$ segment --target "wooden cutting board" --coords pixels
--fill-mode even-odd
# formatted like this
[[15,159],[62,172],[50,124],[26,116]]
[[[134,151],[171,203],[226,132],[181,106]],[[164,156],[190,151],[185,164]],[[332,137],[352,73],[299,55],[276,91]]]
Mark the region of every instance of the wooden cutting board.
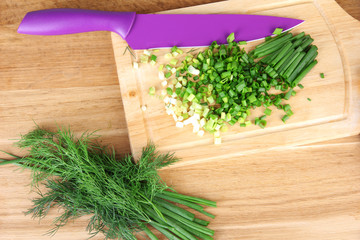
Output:
[[[360,81],[359,76],[360,59],[358,55],[360,47],[360,24],[345,12],[333,1],[312,1],[302,0],[298,1],[276,0],[247,0],[245,1],[228,1],[162,12],[168,14],[251,14],[268,15],[304,19],[304,23],[293,30],[294,34],[304,31],[315,39],[314,44],[319,47],[318,64],[303,80],[304,89],[297,89],[297,94],[288,101],[292,108],[294,114],[284,125],[281,120],[284,113],[273,108],[273,114],[268,119],[268,126],[264,129],[254,126],[245,128],[231,127],[229,131],[222,135],[222,145],[214,145],[212,135],[208,134],[200,137],[193,133],[191,127],[176,128],[173,118],[167,115],[162,101],[148,95],[149,86],[161,87],[157,68],[150,65],[140,65],[139,69],[134,69],[131,64],[138,60],[143,51],[134,51],[136,58],[129,54],[123,54],[127,44],[117,34],[112,34],[112,39],[121,91],[129,134],[131,148],[134,155],[138,156],[142,148],[149,141],[154,142],[161,151],[176,151],[177,155],[184,160],[174,166],[197,163],[220,157],[230,157],[263,151],[342,137],[359,133],[360,129],[359,112],[360,106],[359,85]],[[257,41],[245,46],[248,50],[261,41]],[[170,50],[160,50],[156,55],[162,56]],[[326,75],[323,80],[319,75],[322,71]],[[148,106],[146,111],[140,110],[143,105]]]

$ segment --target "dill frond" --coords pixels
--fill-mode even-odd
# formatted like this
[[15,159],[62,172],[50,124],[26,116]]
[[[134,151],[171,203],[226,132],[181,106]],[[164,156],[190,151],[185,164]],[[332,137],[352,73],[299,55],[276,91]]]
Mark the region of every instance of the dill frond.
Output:
[[[174,217],[163,209],[169,206],[170,202],[164,204],[163,200],[157,200],[170,189],[161,179],[157,172],[161,168],[174,163],[178,160],[173,154],[165,154],[159,153],[154,145],[150,144],[144,148],[141,156],[136,162],[130,154],[121,159],[116,159],[114,151],[97,143],[97,136],[93,133],[85,133],[77,138],[69,129],[59,128],[54,132],[38,128],[22,136],[17,144],[21,148],[29,149],[28,156],[16,159],[16,164],[32,170],[32,187],[38,194],[37,198],[33,199],[33,205],[25,214],[31,214],[33,218],[43,219],[52,207],[57,207],[61,209],[61,214],[53,220],[53,228],[48,231],[48,235],[53,235],[70,220],[89,215],[89,221],[86,229],[92,237],[100,233],[104,235],[105,239],[118,239],[135,240],[136,232],[143,231],[152,239],[157,239],[145,225],[148,223],[159,224],[156,219],[169,223],[168,230],[174,229],[175,233],[184,231],[188,234],[184,229],[172,226],[170,223]],[[38,184],[43,184],[47,192],[41,192]],[[196,234],[197,223],[189,223],[190,229],[192,225]],[[175,195],[175,199],[181,199],[183,195]],[[206,233],[212,235],[212,229]],[[152,216],[153,211],[157,216]],[[199,229],[206,232],[207,230]],[[182,221],[181,217],[178,221]]]

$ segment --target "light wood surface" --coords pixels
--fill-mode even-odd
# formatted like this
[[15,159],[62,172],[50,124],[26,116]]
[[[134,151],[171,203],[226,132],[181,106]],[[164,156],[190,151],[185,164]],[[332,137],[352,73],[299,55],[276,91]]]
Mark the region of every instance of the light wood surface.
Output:
[[[345,239],[353,240],[360,239],[360,198],[359,194],[360,180],[360,139],[358,135],[281,150],[273,150],[262,153],[213,161],[197,165],[185,166],[161,171],[162,178],[181,192],[209,198],[219,202],[219,208],[208,210],[217,215],[211,226],[216,230],[215,239]],[[155,12],[211,2],[206,0],[179,0],[173,1],[163,0],[149,1],[145,0],[127,1],[119,0],[108,2],[92,0],[83,1],[73,0],[46,1],[42,0],[9,0],[0,2],[0,78],[2,85],[0,92],[0,150],[17,150],[11,146],[20,133],[25,133],[33,127],[33,120],[41,125],[52,129],[56,127],[56,123],[69,126],[79,133],[88,130],[102,129],[103,142],[114,144],[117,151],[121,153],[128,153],[130,149],[121,97],[119,93],[119,88],[110,34],[105,32],[49,37],[23,36],[16,33],[17,26],[26,12],[41,9],[67,7],[122,11]],[[29,192],[30,175],[28,171],[17,171],[15,166],[1,166],[0,171],[0,240],[59,239],[88,239],[85,231],[86,219],[77,220],[62,229],[52,238],[43,235],[50,227],[52,218],[58,214],[56,210],[40,222],[22,213],[32,205],[30,199],[35,195]],[[360,19],[360,7],[354,4],[351,8],[354,17]],[[340,16],[336,21],[342,24],[343,20]],[[342,4],[347,4],[347,0],[338,0]],[[359,69],[354,79],[359,79]],[[99,236],[94,239],[103,239]]]
[[[290,103],[294,115],[284,125],[280,118],[285,114],[272,106],[273,114],[267,120],[267,127],[262,129],[255,125],[242,129],[238,124],[229,128],[228,132],[222,134],[222,145],[213,145],[213,136],[206,133],[202,138],[193,133],[191,125],[176,129],[173,117],[166,114],[164,104],[160,99],[149,96],[148,89],[152,86],[156,86],[158,96],[163,88],[158,77],[158,65],[168,61],[163,57],[169,50],[163,49],[155,53],[158,57],[158,64],[154,66],[140,63],[139,69],[132,68],[133,62],[139,62],[142,50],[134,51],[136,57],[124,53],[127,43],[116,34],[112,34],[116,62],[128,129],[131,148],[134,155],[140,155],[142,147],[148,141],[152,141],[163,151],[176,151],[179,157],[185,159],[179,164],[193,164],[202,161],[207,161],[220,157],[232,157],[292,145],[298,145],[353,135],[360,131],[360,116],[358,111],[360,104],[359,79],[356,79],[356,69],[360,67],[356,49],[360,47],[357,37],[360,37],[360,27],[357,21],[353,19],[333,1],[304,1],[272,0],[250,1],[228,1],[168,11],[160,13],[197,13],[208,14],[212,13],[269,15],[305,19],[304,23],[294,29],[292,33],[299,33],[303,31],[309,34],[315,39],[314,44],[319,47],[318,64],[303,80],[304,89],[296,89],[297,95],[284,103]],[[255,117],[261,117],[263,109],[258,108],[250,117],[253,123]],[[250,50],[261,41],[255,41],[247,45],[245,49]],[[323,79],[319,76],[322,71],[327,76]],[[147,111],[142,111],[141,106],[147,106]],[[184,49],[185,53],[191,49]],[[341,23],[335,20],[342,19]],[[311,103],[306,98],[311,98]]]
[[[214,200],[218,202],[218,208],[206,209],[217,216],[208,226],[216,231],[215,239],[232,240],[247,239],[265,240],[272,239],[283,239],[306,240],[312,239],[333,240],[355,240],[360,238],[360,188],[360,140],[358,136],[353,141],[339,144],[333,143],[325,143],[314,146],[300,147],[294,147],[290,149],[273,151],[234,158],[224,159],[172,169],[162,170],[160,174],[165,181],[180,192]],[[7,195],[0,195],[0,224],[2,232],[0,239],[50,239],[43,235],[50,227],[51,219],[56,216],[57,211],[52,211],[48,218],[43,219],[40,224],[28,216],[24,216],[22,212],[30,206],[30,198],[35,195],[29,193],[29,172],[13,171],[17,168],[9,166],[1,171],[0,180],[2,184],[1,191]],[[85,227],[87,220],[83,218],[72,223],[60,230],[52,239],[57,240],[64,239],[86,239]]]

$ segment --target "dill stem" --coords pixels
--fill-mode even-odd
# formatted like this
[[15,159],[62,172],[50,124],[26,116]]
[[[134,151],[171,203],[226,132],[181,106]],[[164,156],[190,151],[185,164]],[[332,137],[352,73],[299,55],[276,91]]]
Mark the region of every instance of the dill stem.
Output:
[[203,210],[202,211],[198,211],[201,213],[213,219],[215,218],[215,215],[214,215]]
[[195,217],[195,214],[192,213],[171,203],[167,201],[163,200],[159,198],[156,198],[156,203],[157,203],[161,206],[183,217],[189,219],[187,220],[193,221]]
[[172,233],[167,230],[158,224],[154,222],[151,222],[150,225],[152,226],[160,232],[166,237],[170,240],[182,240],[180,239],[172,234]]
[[174,197],[168,196],[162,193],[158,193],[156,196],[160,198],[164,199],[181,204],[185,206],[187,206],[195,210],[199,211],[199,212],[203,210],[203,207],[197,204],[187,201],[180,199]]
[[[193,240],[195,239],[191,239],[182,234],[183,233],[175,229],[172,229],[172,232],[183,240]],[[195,240],[197,240],[196,237]]]
[[194,236],[190,235],[192,234],[190,233],[181,227],[179,226],[179,222],[176,220],[169,217],[167,217],[166,220],[168,223],[168,224],[172,226],[171,229],[171,231],[182,239],[187,240],[197,240]]
[[211,222],[203,220],[202,219],[194,218],[193,222],[194,220],[194,222],[199,224],[203,226],[209,226],[207,225]]
[[180,199],[195,203],[205,205],[205,206],[216,207],[216,202],[200,198],[196,197],[189,196],[181,194],[174,192],[167,191],[163,191],[162,193],[168,196],[174,197]]
[[147,235],[151,240],[159,240],[156,236],[147,226],[143,225],[141,227],[142,229]]
[[194,240],[198,240],[193,236],[192,236],[190,232],[187,231],[178,224],[182,222],[180,222],[176,219],[171,217],[167,214],[166,221],[172,227],[171,231],[183,239]]
[[[0,159],[0,166],[2,165],[11,164],[25,168],[32,170],[37,169],[37,167],[35,166],[31,166],[23,164],[24,158],[18,157],[14,155],[7,153],[8,154],[12,156],[17,157],[16,159],[10,160]],[[44,169],[40,170],[43,172],[50,173],[54,175],[56,175],[56,173],[48,171],[49,170]]]
[[192,228],[191,228],[188,226],[180,222],[179,221],[178,225],[186,230],[191,233],[200,238],[204,240],[210,240],[214,239],[212,237],[201,232],[197,231]]
[[[192,237],[191,234],[190,234],[180,227],[175,222],[170,220],[164,216],[163,215],[164,219],[159,217],[156,212],[152,209],[146,206],[144,208],[146,212],[155,222],[150,222],[151,225],[157,222],[157,224],[158,224],[172,232],[179,237],[184,240],[196,240],[196,238],[194,239],[190,237]],[[165,236],[167,236],[166,235],[162,232]]]
[[213,236],[214,235],[214,231],[194,222],[187,219],[172,212],[160,206],[158,206],[158,208],[163,214],[176,220],[186,225],[195,230],[203,233],[209,235]]
[[[155,221],[164,226],[175,234],[179,236],[179,233],[186,237],[180,236],[185,239],[195,240],[189,233],[191,233],[197,236],[201,235],[213,235],[214,231],[207,228],[197,223],[180,216],[175,213],[160,206],[156,207],[164,214],[164,219],[162,219],[158,216],[154,210],[147,206],[144,208],[147,214]],[[187,226],[187,229],[184,228],[183,225]],[[188,231],[190,227],[193,231]],[[151,225],[154,222],[150,222]]]
[[23,158],[19,158],[11,160],[0,159],[0,165],[12,164],[19,165],[20,165],[19,163],[22,159]]
[[[173,202],[178,203],[191,208],[209,217],[214,218],[216,217],[214,215],[209,213],[203,210],[205,209],[201,206],[192,202],[191,202],[174,197],[166,195],[167,194],[160,193],[156,195],[158,196],[157,197],[168,200]],[[165,190],[164,192],[166,192]]]

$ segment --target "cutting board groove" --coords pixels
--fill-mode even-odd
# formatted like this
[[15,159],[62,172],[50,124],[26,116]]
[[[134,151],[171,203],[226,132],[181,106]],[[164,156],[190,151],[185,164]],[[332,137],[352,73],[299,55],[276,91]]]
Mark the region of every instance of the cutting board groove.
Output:
[[[351,78],[350,65],[345,55],[344,51],[344,47],[340,38],[339,39],[339,34],[334,26],[334,24],[331,20],[326,14],[319,4],[318,1],[315,0],[314,3],[327,25],[332,35],[337,47],[338,47],[338,51],[342,61],[342,65],[344,72],[345,95],[344,108],[344,117],[343,119],[347,118],[350,110],[351,90]],[[348,16],[350,15],[345,14]]]

